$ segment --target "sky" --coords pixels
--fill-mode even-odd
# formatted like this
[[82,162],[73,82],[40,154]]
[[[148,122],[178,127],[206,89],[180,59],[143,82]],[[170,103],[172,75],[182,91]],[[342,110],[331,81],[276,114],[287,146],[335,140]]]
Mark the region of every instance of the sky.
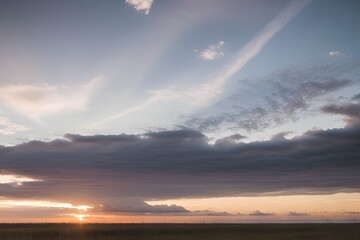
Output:
[[360,32],[360,2],[348,0],[222,0],[61,0],[9,0],[0,2],[0,222],[303,222],[353,222],[360,217]]

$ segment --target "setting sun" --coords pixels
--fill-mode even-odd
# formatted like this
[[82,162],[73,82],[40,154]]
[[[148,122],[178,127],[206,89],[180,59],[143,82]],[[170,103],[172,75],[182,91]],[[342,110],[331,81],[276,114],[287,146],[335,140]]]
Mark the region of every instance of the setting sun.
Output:
[[78,215],[74,215],[78,220],[79,222],[83,222],[85,217],[85,216],[81,214],[76,214]]

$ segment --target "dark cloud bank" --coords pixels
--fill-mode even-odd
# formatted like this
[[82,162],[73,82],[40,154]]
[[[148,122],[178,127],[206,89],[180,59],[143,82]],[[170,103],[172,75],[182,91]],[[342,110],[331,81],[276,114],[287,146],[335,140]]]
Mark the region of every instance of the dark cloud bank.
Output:
[[[346,128],[326,130],[310,131],[298,137],[289,140],[279,137],[267,141],[247,143],[240,143],[242,135],[234,135],[213,145],[208,144],[208,138],[198,131],[186,129],[174,131],[153,132],[141,135],[105,135],[85,136],[69,134],[65,136],[67,140],[57,140],[49,142],[34,141],[11,147],[0,147],[0,172],[23,175],[44,180],[40,182],[24,183],[21,187],[8,184],[0,184],[0,196],[15,198],[52,199],[83,203],[91,201],[95,204],[104,203],[103,211],[129,211],[130,204],[125,204],[127,199],[136,205],[131,212],[188,212],[183,207],[160,205],[152,207],[142,201],[144,200],[189,197],[244,196],[280,194],[314,194],[344,192],[360,192],[360,132],[359,115],[360,103],[343,106],[326,106],[322,110],[334,114],[342,114],[352,119]],[[139,202],[133,201],[140,198]]]

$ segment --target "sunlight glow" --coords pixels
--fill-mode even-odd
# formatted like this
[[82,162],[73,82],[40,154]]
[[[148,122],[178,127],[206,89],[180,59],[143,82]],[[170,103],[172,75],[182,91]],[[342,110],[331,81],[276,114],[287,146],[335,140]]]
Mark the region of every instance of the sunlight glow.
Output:
[[84,220],[84,215],[76,215],[76,216],[80,222],[83,222]]
[[88,209],[92,209],[93,207],[85,205],[81,205],[75,206],[72,204],[68,203],[64,203],[45,201],[36,201],[30,200],[26,201],[22,200],[0,200],[0,208],[14,208],[21,207],[42,208],[50,208],[71,209],[75,209],[83,211],[87,211]]
[[11,184],[15,185],[20,186],[25,182],[30,182],[43,181],[41,180],[32,178],[16,175],[1,175],[0,173],[0,184]]

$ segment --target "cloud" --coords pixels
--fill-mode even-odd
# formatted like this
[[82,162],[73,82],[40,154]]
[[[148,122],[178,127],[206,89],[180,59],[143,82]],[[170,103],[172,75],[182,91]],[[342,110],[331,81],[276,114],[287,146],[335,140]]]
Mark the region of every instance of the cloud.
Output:
[[[67,134],[67,140],[55,140],[50,142],[34,141],[10,147],[0,147],[0,170],[12,175],[25,176],[34,179],[41,179],[41,182],[25,182],[21,188],[14,187],[8,184],[0,184],[0,192],[2,196],[9,198],[26,199],[35,196],[39,199],[46,199],[59,202],[87,202],[91,205],[104,204],[108,210],[125,210],[129,208],[128,199],[137,199],[133,207],[133,211],[153,212],[163,212],[186,211],[180,207],[172,206],[149,206],[143,201],[179,198],[241,196],[304,194],[327,194],[341,192],[360,192],[360,154],[358,150],[360,146],[360,123],[342,129],[318,130],[310,131],[300,136],[284,141],[272,140],[248,143],[225,141],[220,144],[210,144],[208,138],[200,132],[188,129],[153,132],[137,135],[101,135],[87,136]],[[229,136],[233,140],[241,140],[242,136]]]
[[239,134],[233,134],[235,135],[230,135],[230,136],[218,139],[215,143],[215,146],[231,146],[231,145],[239,143],[241,139],[245,139],[246,137]]
[[7,184],[19,186],[23,185],[23,183],[31,182],[42,181],[40,180],[31,178],[23,176],[12,175],[4,174],[0,174],[0,184]]
[[150,9],[153,3],[153,0],[126,0],[126,3],[132,6],[138,11],[144,11],[146,15],[149,14]]
[[[199,57],[204,60],[208,61],[212,61],[216,59],[222,58],[224,55],[223,49],[224,43],[224,41],[219,41],[218,43],[210,45],[207,49],[201,50],[199,53]],[[195,50],[195,52],[198,52],[198,50]]]
[[360,215],[360,212],[356,211],[347,211],[343,213],[349,214]]
[[[149,91],[151,94],[150,98],[144,103],[99,121],[92,126],[97,126],[103,124],[109,121],[112,121],[125,116],[133,112],[138,111],[149,105],[159,101],[179,99],[182,98],[194,105],[205,106],[215,99],[221,93],[225,83],[245,66],[251,59],[255,57],[268,42],[277,33],[290,21],[296,16],[309,1],[307,0],[303,0],[299,1],[291,1],[276,18],[270,22],[237,53],[235,57],[218,75],[215,79],[207,83],[194,85],[189,88],[183,88],[176,86]],[[219,41],[218,45],[224,45],[223,41]],[[208,57],[209,59],[211,54],[210,53]]]
[[11,122],[8,118],[2,117],[0,115],[0,134],[9,135],[16,134],[14,133],[21,132],[31,130],[31,128],[23,125],[18,124]]
[[353,99],[351,100],[360,101],[360,93],[355,95],[351,98]]
[[279,141],[286,140],[286,138],[285,137],[293,132],[289,131],[284,131],[286,132],[281,132],[276,134],[271,137],[271,140]]
[[348,124],[357,124],[360,117],[360,104],[355,104],[351,103],[349,104],[339,105],[333,104],[327,105],[322,107],[321,110],[326,113],[342,115],[346,117],[346,119],[345,119]]
[[289,121],[297,119],[298,113],[306,111],[318,99],[352,84],[357,84],[357,79],[353,78],[353,74],[360,70],[360,66],[357,62],[352,64],[336,65],[313,66],[301,69],[291,68],[274,73],[258,79],[241,80],[234,89],[230,95],[205,109],[186,117],[183,124],[188,127],[202,131],[215,131],[221,129],[241,130],[254,131],[277,126]]
[[197,211],[193,211],[189,214],[197,216],[237,216],[241,214],[231,214],[225,211],[220,212],[216,211],[208,210],[195,210]]
[[255,212],[248,214],[251,216],[272,216],[276,214],[274,213],[265,213],[258,210],[254,211]]
[[299,216],[308,216],[311,214],[298,212],[291,211],[286,214],[289,216],[296,216],[294,217]]
[[189,211],[183,207],[174,204],[170,205],[163,204],[159,205],[151,205],[141,200],[137,199],[121,199],[121,201],[119,201],[115,204],[109,204],[103,203],[101,204],[100,211],[105,212],[118,212],[129,213],[152,214],[156,214],[177,213],[177,214],[184,213],[188,213]]
[[344,54],[339,51],[330,51],[329,54],[329,56],[333,56],[331,57],[338,56],[342,55]]
[[142,104],[128,109],[122,112],[103,119],[99,120],[88,125],[89,128],[96,128],[100,126],[104,125],[109,122],[123,117],[128,115],[134,112],[136,112],[158,101],[176,99],[182,97],[182,93],[178,92],[175,88],[167,88],[169,89],[156,90],[152,91],[148,91],[151,95],[151,96],[147,101]]
[[8,107],[28,118],[37,120],[45,116],[65,111],[78,111],[85,110],[89,102],[90,98],[98,86],[101,81],[101,77],[96,78],[83,86],[77,87],[62,87],[45,84],[39,85],[33,85],[13,84],[0,86],[0,98],[4,103]]
[[69,209],[73,209],[85,211],[86,211],[93,208],[90,206],[82,205],[78,205],[78,206],[68,203],[53,202],[49,201],[31,200],[18,200],[0,199],[0,209],[3,208],[24,208],[28,207],[33,208],[50,208]]
[[188,94],[192,97],[194,103],[201,105],[206,105],[221,93],[222,89],[226,82],[238,72],[252,59],[257,55],[273,36],[277,33],[290,21],[296,16],[309,1],[293,1],[288,4],[278,16],[270,22],[238,52],[235,57],[233,61],[212,81],[208,83],[202,84],[195,86],[190,90]]

